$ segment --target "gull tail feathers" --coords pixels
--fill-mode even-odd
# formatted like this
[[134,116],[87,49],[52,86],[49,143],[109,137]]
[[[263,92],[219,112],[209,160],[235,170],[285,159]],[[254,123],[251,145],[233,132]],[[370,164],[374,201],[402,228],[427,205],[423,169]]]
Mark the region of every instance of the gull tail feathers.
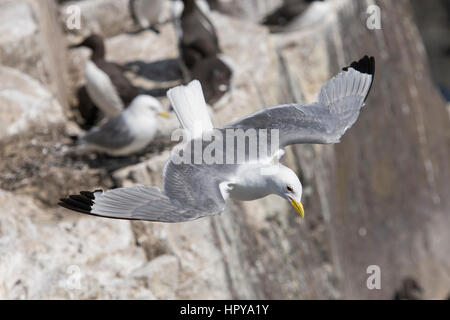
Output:
[[212,130],[213,126],[208,111],[202,89],[200,82],[198,80],[194,80],[186,86],[178,86],[169,90],[167,95],[183,128],[187,130],[190,134],[192,139],[201,137],[203,133]]

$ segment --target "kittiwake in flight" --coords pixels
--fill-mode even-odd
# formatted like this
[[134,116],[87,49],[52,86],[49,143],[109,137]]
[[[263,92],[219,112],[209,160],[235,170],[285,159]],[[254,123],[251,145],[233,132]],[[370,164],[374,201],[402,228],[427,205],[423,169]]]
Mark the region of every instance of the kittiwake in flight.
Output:
[[[302,218],[305,213],[301,202],[302,185],[295,173],[287,167],[272,161],[282,156],[284,147],[288,145],[307,143],[328,144],[337,143],[346,131],[356,121],[373,82],[375,67],[374,57],[365,57],[353,63],[323,85],[319,93],[317,101],[308,105],[288,104],[263,109],[219,129],[214,129],[206,107],[200,83],[194,80],[187,86],[178,86],[167,92],[182,127],[190,133],[191,142],[199,141],[203,144],[212,141],[204,138],[215,130],[222,132],[228,129],[256,129],[279,130],[279,149],[269,153],[266,159],[250,159],[250,153],[244,162],[233,164],[208,163],[201,160],[199,164],[188,162],[178,163],[177,153],[173,152],[165,165],[163,172],[163,189],[151,186],[137,186],[113,189],[105,192],[98,190],[92,192],[86,191],[61,199],[59,205],[72,210],[93,215],[112,218],[143,220],[163,222],[182,222],[220,214],[224,209],[228,198],[247,201],[275,194],[289,201]],[[183,153],[191,150],[191,143],[186,143],[182,149]]]
[[99,151],[114,156],[124,156],[141,151],[144,148],[154,139],[158,125],[157,116],[168,117],[167,113],[163,111],[163,107],[157,99],[148,95],[139,95],[131,102],[130,106],[115,117],[110,119],[102,125],[98,127],[94,127],[76,141],[78,151]]

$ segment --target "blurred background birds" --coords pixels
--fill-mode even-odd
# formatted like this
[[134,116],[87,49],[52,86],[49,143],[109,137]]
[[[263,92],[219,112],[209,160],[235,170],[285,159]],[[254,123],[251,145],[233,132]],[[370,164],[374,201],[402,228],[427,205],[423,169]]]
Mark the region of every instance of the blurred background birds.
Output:
[[135,24],[139,27],[138,32],[146,29],[150,29],[158,33],[157,25],[161,23],[161,11],[166,0],[130,0],[129,5],[130,13],[133,20]]
[[205,95],[206,102],[210,104],[214,104],[230,89],[233,73],[231,67],[222,56],[218,36],[215,27],[208,17],[205,9],[200,6],[196,0],[183,0],[184,8],[179,22],[175,22],[175,27],[178,34],[180,53],[184,66],[187,80],[198,79],[202,84]]
[[117,116],[138,94],[138,90],[127,78],[124,74],[125,68],[116,63],[105,60],[105,48],[103,39],[99,35],[93,34],[83,40],[80,44],[72,46],[71,48],[86,47],[92,50],[90,58],[86,63],[84,73],[87,92],[90,98],[108,119]]
[[130,104],[128,108],[98,127],[93,127],[84,135],[77,139],[76,143],[78,151],[100,151],[112,156],[126,156],[143,150],[155,137],[159,120],[157,116],[169,118],[169,113],[164,112],[161,103],[153,97],[146,95],[138,95]]

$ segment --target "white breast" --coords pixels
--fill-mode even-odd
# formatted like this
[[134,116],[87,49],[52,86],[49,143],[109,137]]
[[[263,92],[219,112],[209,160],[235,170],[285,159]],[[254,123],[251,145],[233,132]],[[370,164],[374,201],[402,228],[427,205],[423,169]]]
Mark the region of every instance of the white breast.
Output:
[[105,115],[109,118],[116,116],[124,109],[124,105],[112,83],[108,75],[89,60],[86,64],[85,69],[86,88],[90,97],[97,107],[99,107]]
[[134,8],[136,16],[139,21],[138,22],[141,28],[147,28],[160,22],[161,12],[163,1],[159,0],[138,0],[134,2]]
[[249,201],[262,198],[272,193],[267,183],[267,176],[263,175],[264,171],[260,171],[263,167],[267,167],[267,165],[255,164],[246,164],[241,166],[236,175],[236,177],[232,183],[232,187],[229,193],[231,198],[236,200],[245,201]]
[[157,121],[156,116],[152,115],[141,115],[137,116],[130,114],[125,114],[125,120],[132,136],[134,138],[132,143],[127,146],[115,151],[114,150],[115,155],[126,155],[141,151],[148,145],[152,142],[156,134],[157,128]]

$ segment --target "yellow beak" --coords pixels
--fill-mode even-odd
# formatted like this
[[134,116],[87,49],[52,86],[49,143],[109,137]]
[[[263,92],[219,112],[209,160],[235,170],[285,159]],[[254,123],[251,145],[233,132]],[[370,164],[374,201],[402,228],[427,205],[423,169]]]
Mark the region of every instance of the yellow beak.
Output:
[[165,112],[159,112],[158,115],[159,116],[167,118],[171,118],[170,117],[169,113]]
[[301,202],[298,202],[291,198],[290,197],[290,202],[292,206],[296,209],[297,213],[300,215],[303,220],[304,217],[304,210],[303,206]]

